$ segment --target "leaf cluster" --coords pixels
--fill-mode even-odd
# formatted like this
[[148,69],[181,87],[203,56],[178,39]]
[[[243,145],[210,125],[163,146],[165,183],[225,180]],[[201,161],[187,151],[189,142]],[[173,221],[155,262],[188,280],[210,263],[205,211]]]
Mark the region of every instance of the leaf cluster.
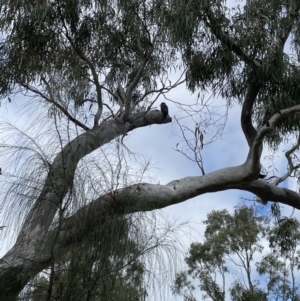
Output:
[[21,88],[26,90],[31,86],[40,86],[39,91],[48,90],[42,78],[46,79],[53,91],[52,98],[68,107],[70,103],[76,106],[82,105],[87,101],[93,103],[95,92],[95,82],[91,75],[91,64],[100,78],[100,83],[110,100],[114,100],[115,94],[119,87],[119,82],[126,88],[136,75],[141,59],[155,46],[152,54],[148,60],[135,92],[139,101],[141,90],[144,94],[157,88],[156,80],[158,76],[163,74],[172,64],[176,58],[165,38],[159,22],[160,14],[156,1],[151,2],[141,1],[121,1],[107,0],[95,1],[91,0],[79,1],[22,1],[12,0],[8,1],[0,1],[0,26],[3,36],[0,46],[0,98],[7,96]]
[[[259,128],[265,124],[272,115],[284,108],[298,104],[299,86],[300,75],[299,71],[300,29],[299,2],[293,0],[288,2],[279,0],[268,1],[268,3],[258,0],[248,0],[243,7],[239,5],[232,8],[227,7],[223,1],[216,0],[212,1],[187,1],[173,0],[166,7],[167,15],[165,24],[171,41],[176,45],[182,53],[187,69],[186,75],[188,88],[192,91],[199,89],[206,91],[210,90],[226,99],[229,104],[235,99],[242,101],[249,86],[254,80],[261,83],[261,88],[254,105],[253,116]],[[274,147],[278,146],[284,135],[299,132],[299,114],[294,114],[292,118],[280,120],[276,131],[267,136],[267,142]]]
[[[213,211],[207,215],[205,235],[203,243],[192,243],[188,255],[185,259],[188,269],[178,274],[172,288],[174,294],[184,296],[185,300],[196,300],[197,287],[195,283],[199,283],[198,287],[205,299],[222,301],[226,300],[226,290],[230,295],[232,301],[265,300],[299,300],[299,286],[296,281],[295,272],[300,269],[299,232],[299,222],[292,218],[284,218],[275,224],[271,224],[268,218],[260,215],[252,208],[242,206],[235,209],[234,213],[230,214],[227,210]],[[260,260],[256,261],[256,255],[260,255],[263,251],[262,238],[267,238],[270,250],[262,256]],[[259,278],[253,274],[255,265]]]

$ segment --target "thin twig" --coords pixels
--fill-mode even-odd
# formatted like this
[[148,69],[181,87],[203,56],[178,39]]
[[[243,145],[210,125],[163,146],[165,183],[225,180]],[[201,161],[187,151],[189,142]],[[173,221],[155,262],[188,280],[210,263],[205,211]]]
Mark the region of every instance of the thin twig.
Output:
[[[60,104],[48,97],[46,95],[35,88],[29,85],[30,84],[19,83],[20,85],[38,95],[44,99],[49,103],[53,104],[56,107],[71,121],[76,125],[82,128],[87,131],[91,129],[85,125],[75,118],[69,113],[67,109],[66,109]],[[48,90],[51,87],[47,87]],[[46,85],[46,82],[45,83]]]

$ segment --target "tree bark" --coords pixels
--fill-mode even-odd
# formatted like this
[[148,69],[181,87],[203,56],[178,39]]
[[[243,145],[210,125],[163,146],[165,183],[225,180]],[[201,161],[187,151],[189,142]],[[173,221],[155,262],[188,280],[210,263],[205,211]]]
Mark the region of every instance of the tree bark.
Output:
[[259,173],[259,161],[252,159],[260,156],[263,138],[266,133],[274,128],[279,119],[300,110],[300,105],[280,111],[280,114],[276,114],[269,120],[269,124],[258,131],[249,150],[249,154],[246,160],[242,165],[224,168],[202,176],[179,179],[164,185],[141,183],[130,186],[102,196],[79,210],[72,216],[64,220],[58,229],[49,230],[50,225],[66,194],[73,184],[73,179],[76,167],[80,159],[113,139],[137,128],[153,124],[159,124],[171,122],[171,117],[165,119],[161,111],[152,111],[133,114],[130,122],[123,123],[117,120],[112,119],[80,135],[66,145],[56,157],[49,168],[49,173],[43,189],[27,217],[14,246],[0,261],[0,300],[12,300],[36,274],[49,266],[52,260],[64,255],[72,245],[79,242],[83,235],[101,223],[101,218],[110,215],[127,214],[142,211],[148,211],[162,208],[182,202],[194,197],[213,192],[231,189],[238,189],[252,192],[263,200],[280,202],[300,209],[300,194],[287,189],[275,186],[262,179],[255,180]]
[[51,259],[51,251],[53,247],[48,244],[41,243],[45,238],[55,215],[59,209],[65,196],[73,184],[73,179],[78,162],[85,156],[109,142],[120,136],[125,135],[129,132],[137,128],[148,126],[154,124],[159,124],[168,123],[172,121],[171,117],[165,118],[161,111],[155,110],[134,113],[124,122],[117,118],[111,119],[78,136],[67,144],[57,155],[52,164],[49,164],[49,171],[44,185],[39,196],[27,216],[15,243],[13,247],[0,261],[0,300],[8,300],[17,296],[26,284],[31,279],[41,270],[49,266]]

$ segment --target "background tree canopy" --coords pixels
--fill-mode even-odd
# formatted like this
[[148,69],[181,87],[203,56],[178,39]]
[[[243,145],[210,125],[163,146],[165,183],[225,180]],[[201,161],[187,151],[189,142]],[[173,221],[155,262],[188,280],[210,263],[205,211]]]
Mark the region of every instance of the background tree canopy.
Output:
[[[278,223],[271,222],[268,218],[257,213],[254,208],[241,206],[236,208],[233,214],[229,214],[227,210],[213,211],[208,214],[205,222],[206,228],[203,243],[191,243],[188,255],[185,259],[189,270],[178,273],[172,289],[174,294],[183,296],[185,301],[195,301],[197,290],[201,291],[204,299],[218,301],[231,300],[235,301],[258,300],[299,300],[300,296],[299,286],[296,275],[300,268],[299,263],[300,256],[299,245],[299,221],[293,218],[282,220]],[[267,249],[263,247],[264,239],[268,242]],[[293,242],[292,244],[285,244],[286,240]],[[287,232],[287,223],[289,231]]]
[[[39,1],[0,0],[0,86],[1,102],[9,111],[10,103],[22,104],[21,116],[29,119],[23,130],[5,120],[0,125],[1,223],[13,239],[12,247],[0,261],[0,298],[13,301],[27,285],[37,280],[36,275],[50,268],[48,300],[55,297],[60,282],[64,282],[68,275],[58,267],[66,265],[70,269],[75,259],[70,254],[84,246],[92,267],[87,275],[97,278],[97,264],[109,266],[112,272],[117,265],[121,272],[113,275],[120,280],[119,289],[126,280],[128,270],[121,268],[127,255],[135,256],[135,267],[140,267],[138,274],[142,278],[146,269],[142,264],[140,241],[153,231],[150,251],[162,245],[165,232],[150,230],[145,222],[142,228],[131,222],[127,229],[126,219],[135,214],[168,207],[207,193],[235,189],[251,192],[262,205],[272,201],[272,210],[278,220],[282,219],[279,204],[285,204],[300,210],[300,194],[286,185],[285,180],[299,177],[299,99],[299,23],[299,1],[247,1],[239,4],[221,1],[190,1],[176,0],[164,1],[126,0],[114,1],[64,0]],[[193,176],[188,174],[165,185],[160,184],[160,179],[147,183],[144,176],[149,162],[135,167],[140,157],[126,148],[123,141],[129,133],[151,125],[163,126],[173,120],[157,110],[159,97],[180,107],[180,119],[175,116],[186,147],[174,147],[198,166],[201,175]],[[222,135],[227,114],[234,104],[239,106],[239,122],[250,149],[242,164],[207,172],[203,150]],[[185,86],[189,91],[198,95],[197,101],[168,99],[166,93]],[[214,99],[222,98],[223,108],[221,118],[211,118],[214,106],[205,99],[206,92]],[[287,170],[281,174],[274,160],[284,146]],[[123,246],[124,239],[129,242],[119,255],[113,247],[110,254],[106,253],[105,241]],[[263,146],[268,146],[270,166],[266,166],[262,156]],[[136,298],[146,294],[143,285],[139,282],[134,293]],[[124,221],[124,232],[118,232],[114,221]],[[247,221],[245,227],[256,233],[256,226]],[[87,243],[86,237],[93,237],[99,244]],[[294,241],[287,240],[279,247],[292,246]],[[286,231],[292,231],[293,223],[287,223]],[[181,124],[182,118],[189,121],[188,126]],[[52,283],[53,275],[58,275],[56,284]],[[261,173],[262,167],[269,174],[265,177]],[[94,255],[99,246],[99,257]],[[94,292],[101,292],[101,285]],[[105,228],[106,222],[113,226]],[[172,228],[166,227],[172,234]]]

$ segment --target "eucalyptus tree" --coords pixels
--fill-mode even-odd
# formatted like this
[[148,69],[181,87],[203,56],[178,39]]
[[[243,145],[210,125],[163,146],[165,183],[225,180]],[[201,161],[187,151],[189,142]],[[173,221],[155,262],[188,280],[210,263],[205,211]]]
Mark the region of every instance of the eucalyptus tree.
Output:
[[300,251],[299,246],[299,222],[293,218],[283,218],[274,223],[268,218],[257,213],[254,207],[239,206],[232,215],[226,210],[213,211],[207,214],[207,218],[204,222],[205,229],[203,242],[195,242],[190,245],[189,252],[185,259],[188,269],[177,274],[172,290],[174,294],[182,296],[185,301],[199,301],[201,294],[205,300],[219,301],[230,300],[236,301],[255,300],[280,300],[284,301],[291,300],[299,300],[300,296],[299,286],[296,281],[295,275],[299,270]]
[[[221,1],[176,0],[164,1],[109,1],[75,0],[33,1],[1,0],[0,89],[2,98],[8,102],[17,101],[20,94],[30,98],[25,104],[43,125],[36,133],[35,139],[30,140],[29,133],[23,132],[19,141],[8,135],[2,146],[6,149],[16,150],[15,160],[5,158],[1,177],[4,183],[11,186],[3,196],[2,213],[8,218],[17,213],[24,217],[14,246],[0,261],[0,296],[7,299],[18,294],[30,279],[49,266],[52,260],[64,255],[86,232],[92,230],[99,218],[157,209],[176,204],[205,193],[237,188],[254,193],[262,203],[273,201],[300,208],[300,194],[278,185],[289,177],[298,176],[299,164],[297,160],[300,104],[298,104],[299,70],[299,2],[295,0],[262,2],[257,0],[247,1],[230,9]],[[102,151],[114,140],[140,128],[154,124],[162,125],[173,120],[153,108],[158,97],[175,88],[184,81],[192,92],[212,90],[215,95],[221,95],[229,105],[236,100],[241,106],[240,124],[249,146],[248,156],[243,164],[224,168],[206,174],[202,167],[202,176],[176,179],[165,186],[140,182],[120,184],[118,173],[112,173],[118,184],[105,192],[93,188],[107,181],[107,172],[101,172],[101,162],[92,166],[98,166],[99,176],[89,176],[89,193],[85,193],[86,186],[82,185],[82,194],[75,201],[74,192],[79,187],[76,181],[87,179],[81,174],[85,160],[98,151],[105,159],[111,157]],[[291,145],[286,153],[288,169],[286,173],[267,180],[259,178],[263,143],[268,143],[275,151],[286,140]],[[204,130],[201,126],[195,129],[196,152],[203,147]],[[173,67],[184,73],[185,78],[172,82],[168,78]],[[18,167],[22,163],[30,180],[28,186],[21,186],[19,179],[25,179]],[[23,156],[27,150],[32,150],[28,158],[39,158],[40,165],[25,160]],[[12,163],[16,164],[13,181],[9,174]],[[47,137],[49,123],[55,136]],[[2,133],[10,128],[2,123]],[[44,141],[46,151],[38,147]],[[201,112],[201,102],[197,105]]]

